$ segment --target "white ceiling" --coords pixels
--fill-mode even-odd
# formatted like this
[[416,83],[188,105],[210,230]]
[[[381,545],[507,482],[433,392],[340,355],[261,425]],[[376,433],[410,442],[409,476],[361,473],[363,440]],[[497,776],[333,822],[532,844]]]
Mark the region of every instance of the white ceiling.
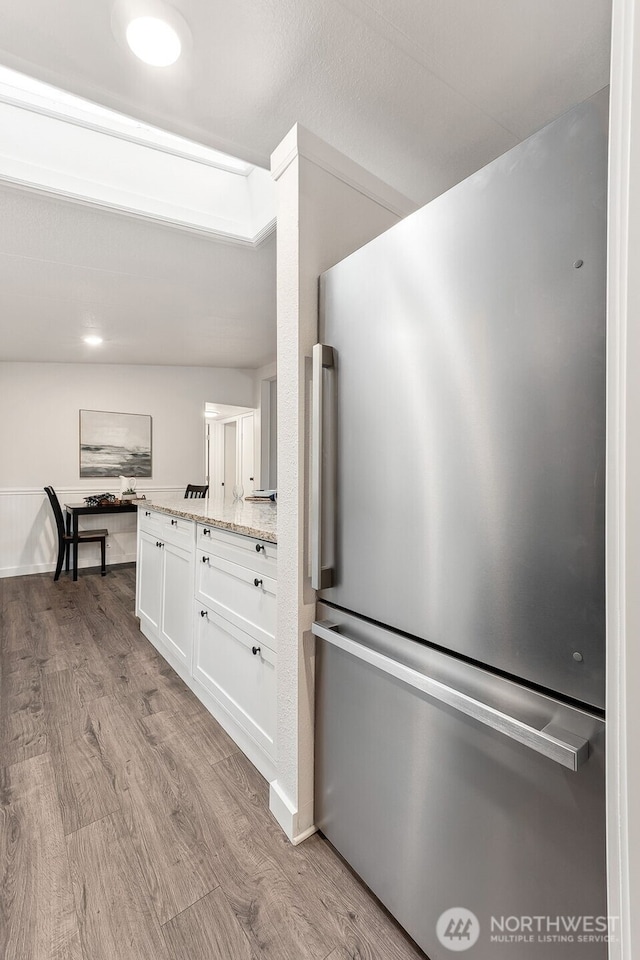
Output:
[[[256,368],[273,360],[275,340],[275,236],[254,248],[220,242],[163,225],[0,185],[0,294],[1,358],[12,360],[165,364]],[[95,331],[104,336],[106,342],[98,349],[82,343],[82,335]]]
[[[149,68],[129,55],[111,31],[111,4],[72,0],[7,0],[3,3],[0,63],[259,165],[268,166],[269,155],[296,121],[302,124],[421,205],[608,83],[610,0],[258,0],[174,0],[190,27],[194,42],[174,68]],[[274,238],[255,249],[232,247],[175,230],[6,188],[0,194],[0,317],[3,359],[88,359],[78,344],[78,324],[106,324],[108,343],[96,361],[256,366],[275,356]],[[128,0],[134,13],[143,0]]]

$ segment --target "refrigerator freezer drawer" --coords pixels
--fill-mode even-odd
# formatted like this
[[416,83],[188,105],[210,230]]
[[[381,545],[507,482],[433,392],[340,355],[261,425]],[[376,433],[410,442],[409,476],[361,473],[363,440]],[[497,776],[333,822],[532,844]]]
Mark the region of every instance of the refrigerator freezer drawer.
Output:
[[[471,954],[478,960],[537,958],[605,960],[607,943],[593,931],[593,918],[606,917],[604,811],[604,722],[598,718],[322,605],[318,614],[337,623],[337,631],[315,628],[326,638],[318,640],[316,723],[316,823],[432,960],[443,960],[452,953],[437,937],[437,919],[451,908],[464,907],[477,917],[481,931]],[[556,740],[589,742],[589,758],[574,770],[518,739],[459,708],[467,700],[487,707],[487,713],[513,719],[515,726],[541,731],[552,722]],[[456,692],[459,701],[448,701],[438,695],[442,689]],[[565,917],[575,930],[562,941]],[[527,930],[527,918],[535,918],[538,929]],[[505,937],[506,917],[512,941],[491,939]]]

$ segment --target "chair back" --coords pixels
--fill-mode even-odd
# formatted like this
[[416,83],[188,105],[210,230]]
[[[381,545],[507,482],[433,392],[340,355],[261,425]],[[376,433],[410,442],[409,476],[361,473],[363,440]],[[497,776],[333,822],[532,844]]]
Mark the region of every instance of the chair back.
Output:
[[185,499],[198,498],[205,498],[208,490],[208,485],[198,485],[188,484],[184,496]]
[[65,533],[65,525],[62,510],[57,496],[54,490],[51,486],[44,487],[44,489],[49,499],[55,518],[58,536],[61,540],[64,539]]

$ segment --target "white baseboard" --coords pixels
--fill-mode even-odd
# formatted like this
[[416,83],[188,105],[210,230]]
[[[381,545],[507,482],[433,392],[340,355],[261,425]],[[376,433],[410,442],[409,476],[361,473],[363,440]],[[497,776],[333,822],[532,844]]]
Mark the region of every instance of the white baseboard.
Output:
[[[297,810],[282,789],[277,780],[270,782],[269,808],[271,812],[293,845],[297,845],[317,831],[317,827],[312,823],[313,813],[312,809],[301,811]],[[306,820],[311,821],[310,825],[304,825]]]
[[[5,578],[37,574],[55,573],[56,563],[47,563],[25,564],[20,566],[0,568],[0,579]],[[135,553],[120,555],[113,562],[113,566],[123,564],[136,562],[136,554]],[[79,562],[78,569],[95,568],[97,563],[88,561],[86,562]],[[63,570],[61,577],[71,576],[71,572],[68,574]],[[109,569],[109,558],[107,555],[107,572]]]

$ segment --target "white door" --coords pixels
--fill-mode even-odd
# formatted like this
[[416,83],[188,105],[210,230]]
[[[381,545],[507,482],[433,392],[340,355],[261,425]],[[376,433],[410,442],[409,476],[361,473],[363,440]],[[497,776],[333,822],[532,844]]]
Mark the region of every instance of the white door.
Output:
[[224,490],[227,496],[231,496],[238,475],[237,462],[237,420],[224,423]]
[[161,616],[162,576],[163,552],[159,546],[157,537],[145,531],[141,531],[139,537],[138,576],[138,615],[145,618],[155,630],[160,631]]
[[213,422],[208,425],[208,474],[207,481],[210,487],[209,496],[215,496],[224,492],[224,427],[222,423],[218,422]]
[[245,495],[250,495],[256,486],[254,475],[254,416],[252,413],[239,418],[238,424],[241,430],[240,451],[240,475]]
[[193,583],[192,553],[165,541],[162,551],[164,555],[162,603],[161,637],[174,654],[187,666],[191,668],[192,631],[191,627]]

